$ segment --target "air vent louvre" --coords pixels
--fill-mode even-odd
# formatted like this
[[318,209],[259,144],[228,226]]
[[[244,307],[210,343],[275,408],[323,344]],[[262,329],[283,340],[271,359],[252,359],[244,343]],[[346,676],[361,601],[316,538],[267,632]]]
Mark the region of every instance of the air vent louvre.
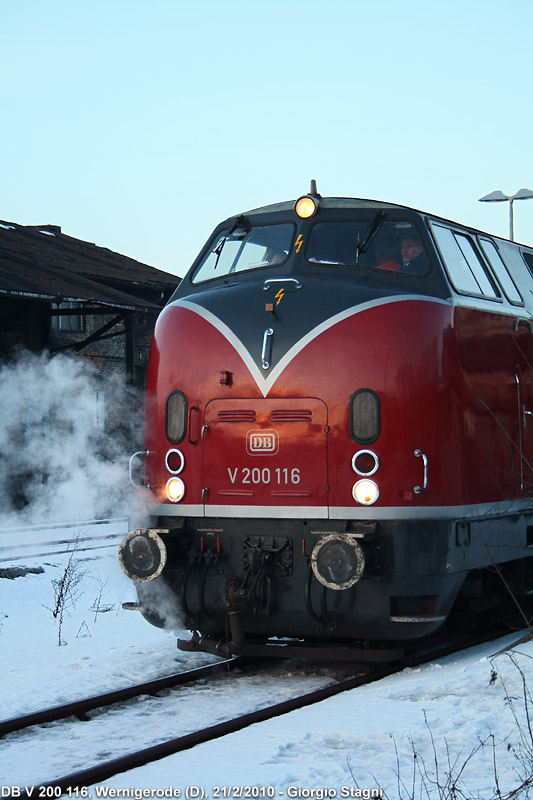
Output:
[[272,423],[289,422],[305,422],[309,423],[312,422],[312,411],[305,409],[277,409],[272,411],[270,417]]
[[256,420],[256,412],[252,409],[234,410],[236,409],[229,409],[227,410],[219,410],[217,417],[217,422],[222,423],[234,423],[245,422],[254,423]]

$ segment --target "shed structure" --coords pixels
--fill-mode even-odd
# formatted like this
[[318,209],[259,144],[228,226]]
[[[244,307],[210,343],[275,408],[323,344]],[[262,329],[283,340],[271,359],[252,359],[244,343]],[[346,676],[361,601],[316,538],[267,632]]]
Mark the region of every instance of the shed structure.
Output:
[[26,226],[0,221],[0,359],[10,358],[17,349],[57,352],[61,350],[70,350],[96,362],[101,371],[105,371],[106,362],[125,374],[128,382],[143,387],[149,346],[156,317],[179,281],[178,277],[102,247],[66,235],[56,225]]
[[[128,436],[133,447],[141,434],[133,421],[138,418],[139,394],[135,389],[144,390],[151,338],[157,316],[179,282],[178,277],[97,245],[68,236],[56,225],[27,226],[0,220],[0,364],[12,361],[20,351],[59,353],[72,353],[79,359],[87,359],[96,366],[101,388],[95,407],[100,404],[101,429],[112,428],[119,417],[131,419]],[[124,398],[130,396],[132,409],[123,408]],[[120,396],[121,403],[111,400]]]

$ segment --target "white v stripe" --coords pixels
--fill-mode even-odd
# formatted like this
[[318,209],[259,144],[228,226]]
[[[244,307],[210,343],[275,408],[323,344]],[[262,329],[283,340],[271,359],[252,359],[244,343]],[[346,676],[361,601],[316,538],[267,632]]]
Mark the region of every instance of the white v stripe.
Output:
[[241,357],[265,398],[275,382],[291,361],[312,341],[327,330],[342,321],[366,310],[388,304],[411,301],[428,302],[446,305],[451,305],[450,301],[418,295],[402,295],[385,297],[352,306],[325,320],[310,331],[290,348],[275,367],[267,371],[259,369],[249,351],[242,342],[228,326],[217,316],[199,304],[184,299],[174,301],[171,305],[185,308],[197,314],[215,327],[227,340]]

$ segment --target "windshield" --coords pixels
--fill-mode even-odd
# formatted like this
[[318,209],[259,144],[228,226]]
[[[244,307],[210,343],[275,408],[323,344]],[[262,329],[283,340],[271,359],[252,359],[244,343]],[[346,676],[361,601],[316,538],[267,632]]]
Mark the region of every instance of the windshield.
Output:
[[251,227],[246,219],[242,218],[239,226],[220,232],[213,241],[208,252],[192,276],[192,283],[199,283],[238,272],[281,264],[287,259],[290,251],[294,228],[293,224],[289,223]]
[[341,221],[316,223],[310,233],[305,254],[307,260],[312,263],[368,268],[414,275],[424,274],[428,268],[428,262],[416,228],[409,221],[383,221],[377,214],[373,219],[364,221]]

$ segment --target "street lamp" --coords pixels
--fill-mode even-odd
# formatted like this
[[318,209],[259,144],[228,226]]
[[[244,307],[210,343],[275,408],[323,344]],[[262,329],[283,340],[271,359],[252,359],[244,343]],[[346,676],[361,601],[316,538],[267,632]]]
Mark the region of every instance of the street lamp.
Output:
[[509,226],[510,232],[509,237],[511,241],[514,241],[513,220],[513,202],[517,199],[524,199],[533,198],[533,191],[523,188],[518,191],[517,193],[512,196],[505,195],[502,191],[497,190],[479,199],[480,201],[489,202],[495,202],[508,201],[510,204],[509,219]]

